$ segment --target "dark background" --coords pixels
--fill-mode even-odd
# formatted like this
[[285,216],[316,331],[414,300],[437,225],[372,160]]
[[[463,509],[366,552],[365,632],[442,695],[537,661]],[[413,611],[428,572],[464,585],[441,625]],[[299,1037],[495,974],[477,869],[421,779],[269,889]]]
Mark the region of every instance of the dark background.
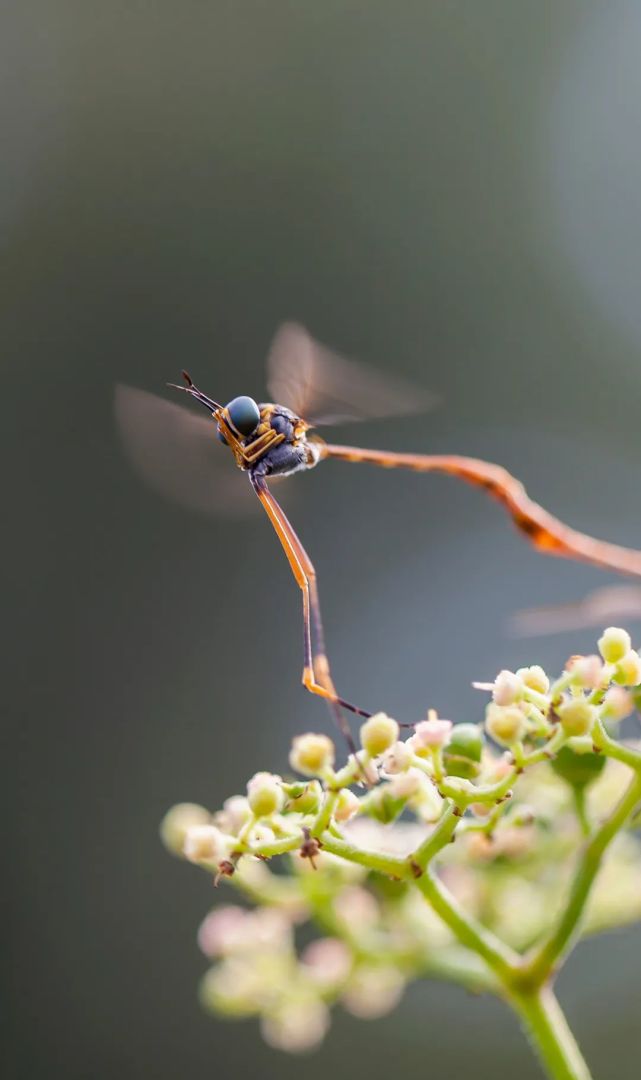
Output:
[[[634,2],[376,0],[120,2],[18,0],[1,4],[2,433],[11,511],[3,523],[6,621],[4,865],[8,877],[8,1076],[25,1079],[229,1077],[251,1070],[287,1079],[359,1068],[376,1080],[394,1069],[448,1076],[534,1077],[539,1074],[512,1019],[501,1007],[440,986],[415,986],[394,1016],[370,1025],[339,1015],[323,1050],[303,1063],[264,1048],[254,1024],[219,1024],[199,1012],[195,985],[205,965],[195,946],[195,929],[213,897],[206,877],[166,856],[157,838],[157,822],[174,801],[189,799],[216,807],[258,768],[281,770],[293,732],[330,727],[324,708],[300,688],[300,599],[266,520],[215,522],[174,507],[140,485],[123,456],[114,428],[111,397],[117,379],[157,392],[186,365],[213,396],[264,395],[263,358],[276,324],[298,318],[321,340],[442,394],[444,407],[424,419],[373,423],[336,435],[374,446],[481,455],[508,465],[549,508],[593,533],[638,546],[639,405],[641,330],[641,10]],[[527,660],[559,669],[569,652],[592,647],[592,631],[528,641],[509,639],[505,620],[516,607],[576,598],[611,579],[595,570],[540,558],[519,540],[494,505],[456,482],[332,463],[290,483],[298,489],[291,513],[318,566],[334,673],[346,697],[412,720],[432,704],[457,721],[480,718],[470,681]],[[641,933],[633,930],[584,945],[561,980],[561,997],[598,1077],[637,1077]]]

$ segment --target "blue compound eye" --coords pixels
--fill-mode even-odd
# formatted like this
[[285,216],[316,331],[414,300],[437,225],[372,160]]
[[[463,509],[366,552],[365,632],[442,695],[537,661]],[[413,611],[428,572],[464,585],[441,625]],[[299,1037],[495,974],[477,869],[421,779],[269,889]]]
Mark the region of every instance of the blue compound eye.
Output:
[[252,398],[245,396],[239,396],[232,400],[226,407],[227,412],[233,426],[242,436],[250,436],[260,422],[260,412],[257,404]]

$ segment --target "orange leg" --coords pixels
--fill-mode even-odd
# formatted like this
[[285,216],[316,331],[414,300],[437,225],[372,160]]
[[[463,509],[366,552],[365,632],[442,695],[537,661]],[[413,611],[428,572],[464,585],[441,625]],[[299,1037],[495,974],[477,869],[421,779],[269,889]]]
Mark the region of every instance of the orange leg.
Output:
[[[323,630],[315,569],[301,542],[279,504],[263,479],[250,474],[251,483],[271,522],[285,552],[295,579],[301,590],[303,598],[304,654],[303,684],[312,693],[317,694],[327,700],[338,726],[345,736],[351,751],[356,752],[351,733],[341,710],[341,706],[367,718],[370,713],[354,706],[337,695],[331,676],[329,664],[325,651]],[[312,637],[312,618],[316,635],[316,649],[314,649]]]
[[419,472],[439,472],[453,475],[485,490],[503,505],[517,527],[534,547],[546,554],[578,560],[637,577],[641,576],[641,552],[596,539],[568,527],[529,498],[522,484],[501,466],[468,457],[444,455],[429,455],[389,452],[326,444],[322,448],[322,457],[361,463],[368,463],[387,468],[404,468]]

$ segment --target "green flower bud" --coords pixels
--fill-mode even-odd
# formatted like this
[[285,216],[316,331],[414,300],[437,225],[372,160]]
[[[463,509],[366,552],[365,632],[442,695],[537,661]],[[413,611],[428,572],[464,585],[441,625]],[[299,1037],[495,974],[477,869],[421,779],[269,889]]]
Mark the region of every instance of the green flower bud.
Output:
[[444,764],[449,775],[470,779],[476,777],[480,770],[480,764],[483,746],[483,737],[482,730],[479,725],[468,723],[459,723],[453,725],[450,737],[444,752]]
[[194,826],[211,824],[211,816],[208,810],[199,805],[191,803],[179,803],[171,808],[162,820],[159,831],[162,842],[165,847],[170,853],[179,857],[184,857],[184,846],[187,830]]
[[335,748],[331,739],[324,734],[307,733],[293,738],[289,760],[292,768],[303,775],[314,776],[321,774],[324,770],[333,766],[335,758]]
[[288,798],[288,802],[285,808],[287,812],[296,812],[305,814],[316,813],[319,808],[322,797],[322,788],[318,780],[314,780],[305,784],[282,785]]
[[579,754],[568,746],[563,746],[551,763],[552,769],[569,784],[573,787],[581,789],[586,787],[599,777],[606,763],[606,757],[602,754],[596,754],[592,752]]
[[361,813],[365,814],[384,824],[391,823],[398,817],[405,807],[406,799],[394,795],[390,789],[390,785],[381,785],[360,800],[360,807]]
[[247,783],[247,794],[250,807],[256,817],[266,817],[278,812],[283,808],[285,797],[280,778],[270,773],[264,772],[259,772]]
[[361,747],[372,757],[376,757],[384,753],[398,740],[399,732],[398,723],[384,713],[380,712],[372,716],[361,726],[360,733]]
[[635,650],[630,649],[623,658],[616,663],[616,668],[613,677],[613,681],[622,686],[637,686],[641,681],[641,658]]
[[629,633],[623,629],[614,627],[609,627],[604,632],[598,642],[598,648],[604,660],[609,663],[616,663],[624,657],[631,649],[631,641]]
[[582,697],[570,699],[564,702],[558,707],[557,712],[563,729],[568,736],[582,736],[589,733],[593,724],[596,712],[595,707],[591,705]]
[[508,747],[523,739],[527,731],[527,725],[525,716],[519,707],[515,705],[504,707],[491,704],[486,708],[485,731],[499,744]]

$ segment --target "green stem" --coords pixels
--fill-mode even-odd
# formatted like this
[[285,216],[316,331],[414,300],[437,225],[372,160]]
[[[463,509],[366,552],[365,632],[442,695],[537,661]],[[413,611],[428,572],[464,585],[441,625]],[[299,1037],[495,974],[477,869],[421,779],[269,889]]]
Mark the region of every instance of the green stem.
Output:
[[508,1000],[514,1010],[519,1016],[525,1032],[534,1050],[551,1080],[591,1080],[590,1072],[571,1031],[552,989],[548,986],[543,986],[537,992],[521,995],[509,995]]
[[519,961],[518,955],[468,914],[464,910],[429,867],[424,874],[416,880],[416,886],[435,911],[452,931],[460,943],[478,954],[487,964],[490,969],[506,984],[510,984]]
[[347,860],[364,866],[370,869],[399,880],[406,879],[411,875],[406,859],[401,857],[384,855],[367,849],[360,848],[346,840],[337,838],[328,831],[321,836],[322,849]]
[[452,801],[445,804],[442,816],[430,834],[419,846],[410,857],[410,865],[419,870],[424,871],[431,859],[444,847],[451,841],[460,819],[456,812],[456,807]]
[[530,961],[522,968],[522,976],[525,982],[533,986],[539,985],[546,980],[553,968],[558,967],[564,955],[569,951],[579,930],[582,916],[605,851],[618,832],[624,825],[641,799],[641,774],[635,773],[625,793],[606,821],[592,835],[585,847],[577,868],[566,907],[557,926],[534,954]]
[[573,793],[574,801],[577,818],[583,836],[587,838],[590,834],[591,830],[590,821],[587,813],[585,787],[573,787]]
[[593,744],[609,756],[624,763],[638,772],[641,768],[641,752],[625,745],[612,738],[607,732],[601,718],[597,717],[592,730]]

